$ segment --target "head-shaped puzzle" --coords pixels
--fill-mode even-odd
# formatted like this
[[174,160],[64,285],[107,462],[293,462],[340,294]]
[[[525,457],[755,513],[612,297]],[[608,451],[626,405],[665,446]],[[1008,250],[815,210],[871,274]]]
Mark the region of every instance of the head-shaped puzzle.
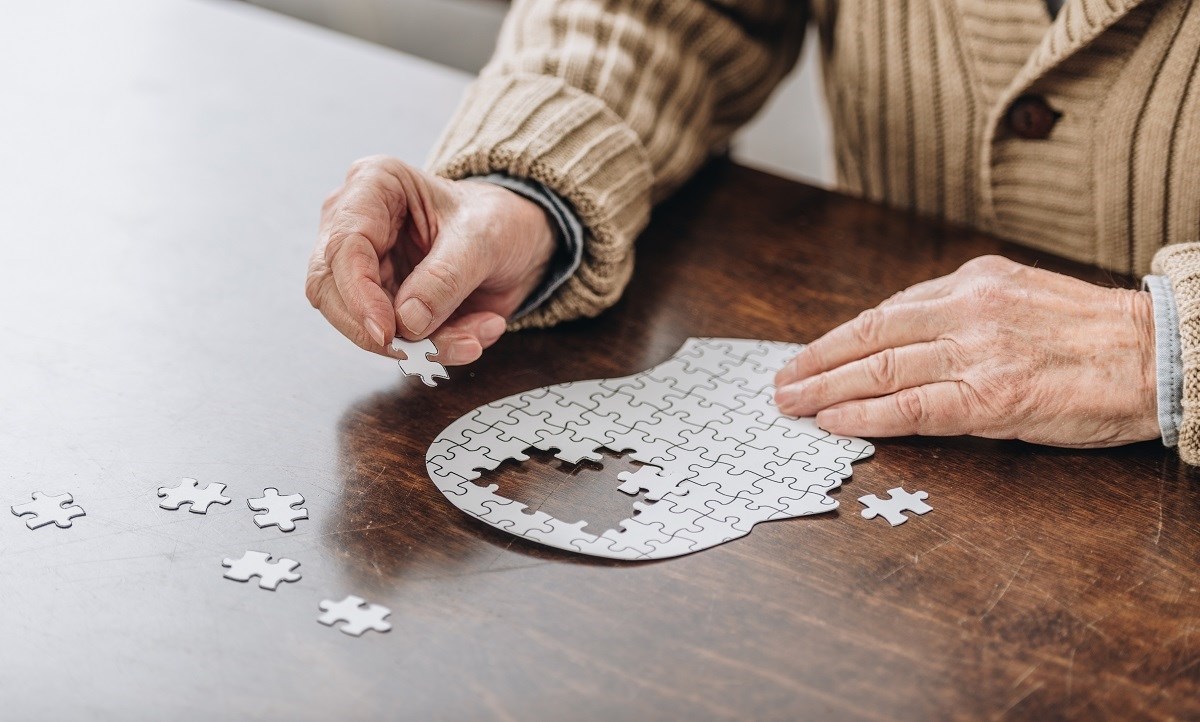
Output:
[[[446,428],[427,450],[427,471],[440,490],[460,509],[496,527],[551,546],[592,555],[624,559],[659,559],[698,551],[748,534],[757,522],[832,511],[838,503],[826,495],[851,474],[851,464],[874,453],[870,442],[820,431],[812,419],[785,417],[773,403],[773,375],[803,347],[797,344],[737,339],[689,339],[670,360],[639,374],[623,378],[564,383],[519,394],[479,407]],[[504,460],[526,461],[526,449],[554,450],[563,461],[600,460],[599,448],[626,453],[647,466],[612,482],[628,494],[647,489],[646,502],[633,502],[634,513],[616,529],[596,535],[583,531],[587,520],[561,520],[497,494],[498,487],[475,484],[482,471],[493,470]]]

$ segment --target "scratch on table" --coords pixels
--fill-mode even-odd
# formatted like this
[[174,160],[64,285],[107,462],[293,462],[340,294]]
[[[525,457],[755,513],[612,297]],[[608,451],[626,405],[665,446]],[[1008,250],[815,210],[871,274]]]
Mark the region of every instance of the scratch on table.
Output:
[[1045,683],[1039,683],[1018,697],[1017,697],[995,716],[994,719],[1000,719],[1006,716],[1021,703],[1043,687]]
[[1031,554],[1032,550],[1028,550],[1013,573],[1005,584],[999,595],[992,601],[984,612],[980,615],[979,620],[982,621],[995,607],[1006,594],[1015,579],[1019,573],[1025,562]]
[[1041,662],[1034,664],[1025,671],[1021,676],[1016,679],[1010,687],[1010,689],[1014,689],[1018,687],[1037,669],[1041,666]]
[[1157,572],[1149,576],[1144,578],[1135,584],[1125,590],[1124,594],[1127,595],[1134,591],[1134,590],[1155,579],[1168,571],[1165,567]]
[[1077,645],[1071,649],[1066,678],[1066,702],[1069,703],[1072,694],[1073,670],[1074,662],[1078,647]]
[[1154,542],[1156,546],[1159,545],[1162,533],[1163,525],[1163,497],[1165,482],[1165,478],[1160,476],[1159,482],[1159,487],[1157,503],[1158,517],[1157,531]]
[[495,568],[490,563],[486,568],[460,572],[419,576],[405,579],[412,582],[431,581],[462,578],[479,575],[500,573],[528,569],[545,565],[551,562],[540,561],[533,563]]

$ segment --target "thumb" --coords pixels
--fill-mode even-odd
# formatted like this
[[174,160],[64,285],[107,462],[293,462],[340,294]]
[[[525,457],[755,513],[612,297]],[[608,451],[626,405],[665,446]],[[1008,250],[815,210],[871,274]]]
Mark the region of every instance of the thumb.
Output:
[[465,239],[455,235],[448,235],[438,237],[428,254],[411,272],[401,285],[396,295],[395,304],[401,335],[411,340],[423,338],[440,326],[485,279],[487,262],[483,255]]

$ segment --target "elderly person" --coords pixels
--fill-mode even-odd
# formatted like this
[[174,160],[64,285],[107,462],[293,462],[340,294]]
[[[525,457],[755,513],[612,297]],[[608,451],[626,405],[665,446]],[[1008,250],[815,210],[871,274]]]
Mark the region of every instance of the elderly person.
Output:
[[1200,1],[1172,0],[518,0],[505,24],[495,56],[469,90],[425,171],[382,157],[359,161],[327,202],[307,284],[308,297],[333,325],[361,347],[387,355],[391,337],[434,338],[446,363],[470,363],[508,328],[544,326],[601,312],[618,298],[633,269],[633,245],[654,204],[682,183],[755,112],[795,63],[807,23],[818,27],[840,191],[944,221],[973,226],[1011,240],[1123,273],[1147,273],[1145,291],[1111,290],[994,257],[976,259],[952,274],[911,287],[811,343],[776,377],[776,401],[784,413],[813,416],[830,432],[868,436],[970,434],[1076,447],[1110,446],[1160,437],[1192,464],[1200,458],[1200,204]]

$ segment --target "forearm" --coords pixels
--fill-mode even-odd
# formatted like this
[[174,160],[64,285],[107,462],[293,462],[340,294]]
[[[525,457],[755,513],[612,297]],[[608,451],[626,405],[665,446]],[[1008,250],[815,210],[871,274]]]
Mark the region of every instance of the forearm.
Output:
[[802,36],[806,4],[787,0],[718,3],[688,0],[654,3],[626,0],[605,3],[594,0],[528,0],[516,3],[502,31],[497,53],[471,89],[432,157],[433,170],[452,179],[498,173],[538,181],[565,200],[586,228],[586,245],[578,272],[521,324],[546,325],[567,318],[598,313],[617,299],[632,270],[632,242],[648,220],[651,203],[679,185],[763,103],[773,87],[794,63]]

